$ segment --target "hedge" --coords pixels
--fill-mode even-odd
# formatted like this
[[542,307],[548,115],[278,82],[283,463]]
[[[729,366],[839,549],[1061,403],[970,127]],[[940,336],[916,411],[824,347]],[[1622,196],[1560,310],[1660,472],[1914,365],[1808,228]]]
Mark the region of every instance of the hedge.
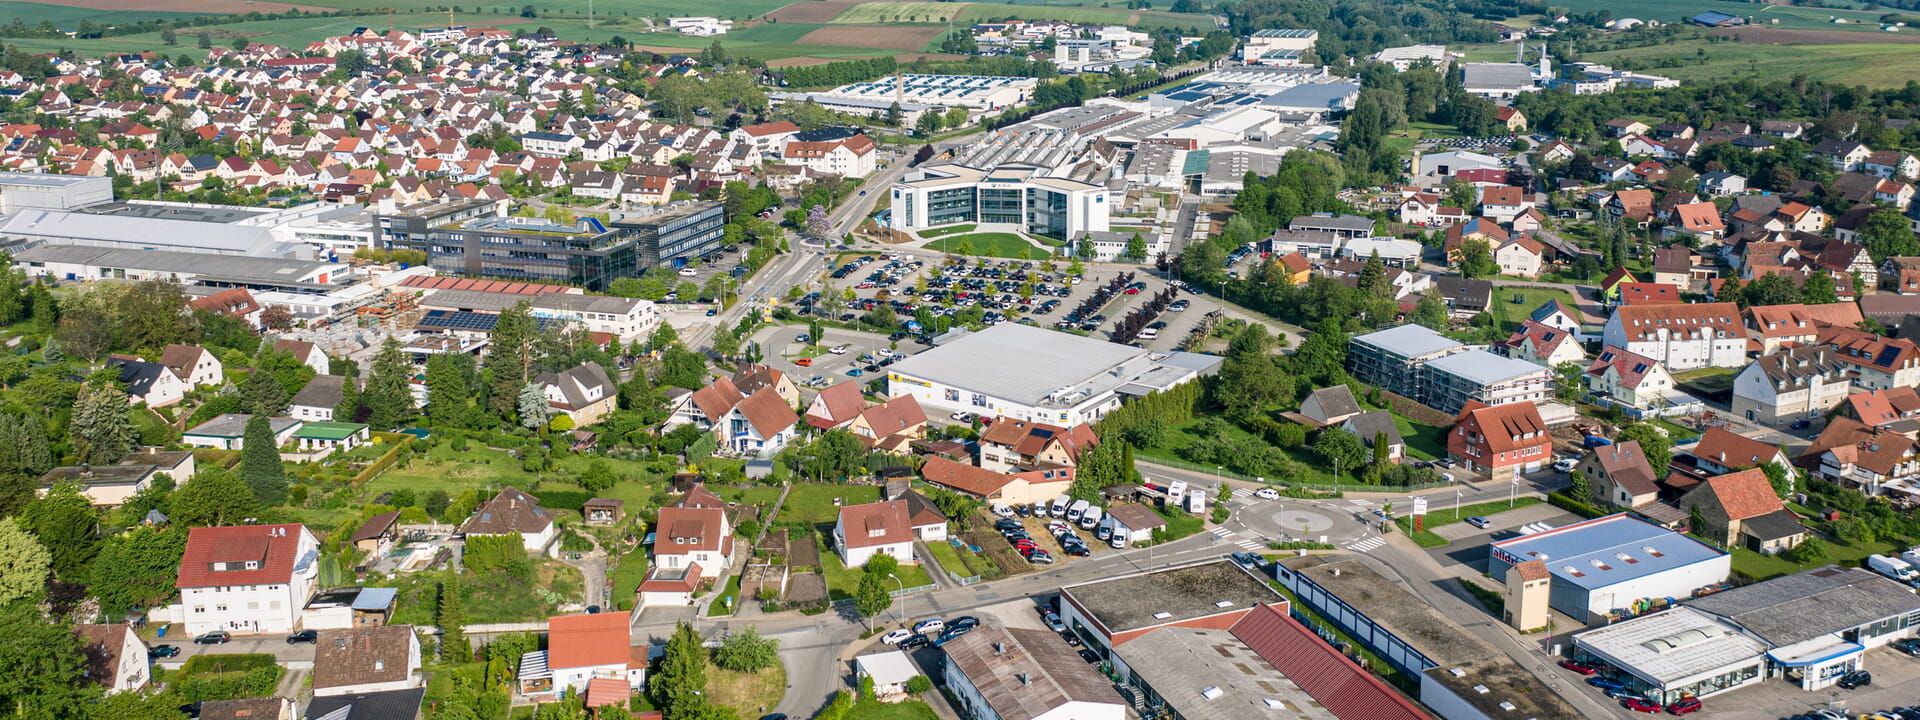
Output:
[[1547,500],[1552,505],[1590,519],[1612,514],[1611,512],[1586,503],[1581,502],[1556,491],[1547,494]]
[[415,438],[410,435],[404,435],[404,439],[400,440],[389,450],[353,477],[351,482],[356,485],[362,484],[376,477],[396,462],[401,454],[410,447]]
[[528,493],[539,500],[542,508],[570,510],[578,512],[583,510],[585,502],[596,496],[592,493],[578,490],[536,490]]

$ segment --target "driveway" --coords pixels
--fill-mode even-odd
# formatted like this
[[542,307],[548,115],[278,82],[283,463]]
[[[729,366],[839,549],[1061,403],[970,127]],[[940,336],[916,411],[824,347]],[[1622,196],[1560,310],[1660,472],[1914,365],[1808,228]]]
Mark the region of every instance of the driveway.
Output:
[[171,630],[166,637],[148,645],[169,644],[181,648],[180,655],[162,661],[157,664],[169,669],[179,669],[189,658],[200,655],[220,655],[265,654],[273,655],[279,664],[294,662],[311,664],[315,657],[315,646],[311,644],[288,644],[284,634],[260,635],[235,635],[230,642],[218,645],[198,645],[193,643],[191,637],[177,636]]

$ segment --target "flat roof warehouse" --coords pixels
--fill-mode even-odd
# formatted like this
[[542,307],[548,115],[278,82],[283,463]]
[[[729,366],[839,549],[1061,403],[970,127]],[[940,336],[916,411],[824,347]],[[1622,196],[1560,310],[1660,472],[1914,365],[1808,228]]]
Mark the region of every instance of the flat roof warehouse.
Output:
[[[894,366],[892,374],[925,379],[956,388],[1029,405],[1069,407],[1111,391],[1141,394],[1170,387],[1219,367],[1220,357],[1182,352],[1160,353],[1020,324],[1005,323],[974,333],[905,359]],[[1020,368],[1021,372],[1007,372],[1007,368]]]

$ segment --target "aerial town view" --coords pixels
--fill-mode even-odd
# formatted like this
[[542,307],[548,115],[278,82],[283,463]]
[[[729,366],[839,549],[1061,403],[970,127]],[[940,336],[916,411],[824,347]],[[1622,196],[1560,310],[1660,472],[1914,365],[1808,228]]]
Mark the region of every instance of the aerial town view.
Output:
[[6,0],[0,17],[0,717],[28,720],[1585,720],[1691,714],[1702,720],[1920,720],[1920,0],[530,0],[486,6],[352,0]]

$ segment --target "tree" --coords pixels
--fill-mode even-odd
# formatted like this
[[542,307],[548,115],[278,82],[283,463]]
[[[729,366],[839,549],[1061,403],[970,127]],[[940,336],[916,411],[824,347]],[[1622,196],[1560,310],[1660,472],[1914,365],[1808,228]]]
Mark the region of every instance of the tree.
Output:
[[1703,537],[1707,529],[1707,523],[1701,505],[1696,503],[1688,507],[1688,531],[1694,535]]
[[164,602],[174,593],[178,567],[183,555],[187,536],[183,525],[169,528],[141,526],[111,536],[103,543],[90,571],[90,590],[110,617],[116,617],[119,612],[154,606]]
[[166,45],[172,46],[177,45],[177,33],[171,28],[162,29],[161,38]]
[[173,495],[170,501],[172,524],[181,527],[218,526],[236,524],[255,513],[258,506],[250,488],[239,476],[223,468],[211,467],[199,471]]
[[491,375],[491,391],[488,396],[489,410],[498,417],[507,418],[516,408],[520,391],[531,379],[534,357],[534,342],[538,333],[537,322],[532,318],[530,302],[522,301],[500,314],[491,337],[485,365]]
[[589,466],[577,479],[577,483],[590,492],[598,493],[608,489],[617,483],[618,478],[606,461],[597,458],[590,462]]
[[1582,394],[1585,371],[1581,365],[1567,360],[1553,367],[1555,385],[1553,390],[1555,397],[1563,401],[1570,402],[1575,400]]
[[442,662],[451,664],[464,663],[472,660],[472,648],[464,634],[464,628],[467,618],[464,608],[459,575],[453,572],[441,583],[436,621],[442,632],[440,652]]
[[78,682],[83,676],[83,658],[78,637],[67,623],[49,617],[33,604],[16,602],[0,609],[0,636],[7,639],[0,646],[0,672],[10,681],[0,686],[0,713],[16,717],[40,720],[92,717],[85,708],[100,695],[96,684]]
[[1469,239],[1462,243],[1459,252],[1458,270],[1462,278],[1472,279],[1472,278],[1498,275],[1500,269],[1492,254],[1488,241],[1477,239]]
[[125,457],[137,444],[138,434],[132,424],[125,392],[115,379],[117,371],[110,368],[91,376],[83,386],[75,402],[70,431],[79,461],[84,464],[111,465]]
[[460,429],[468,426],[468,400],[471,393],[467,378],[453,360],[454,356],[449,354],[436,354],[428,360],[425,372],[425,381],[428,399],[427,412],[436,428]]
[[1337,429],[1329,429],[1322,432],[1313,444],[1313,451],[1337,469],[1354,470],[1367,460],[1368,452],[1364,442],[1356,435],[1348,431]]
[[722,668],[738,672],[756,672],[779,664],[779,640],[765,637],[759,634],[756,626],[749,625],[724,640],[722,646],[713,652],[715,664]]
[[1416,304],[1413,318],[1416,323],[1433,330],[1446,330],[1449,325],[1449,311],[1445,303],[1437,293],[1429,292],[1422,295]]
[[1793,547],[1780,553],[1780,557],[1800,565],[1815,565],[1827,562],[1829,558],[1829,553],[1827,543],[1818,537],[1809,537]]
[[[1145,262],[1147,255],[1147,245],[1145,240],[1141,233],[1135,231],[1129,240],[1126,249],[1126,257],[1135,262]],[[1088,246],[1092,243],[1086,243]]]
[[669,719],[687,716],[706,703],[701,695],[705,687],[705,671],[708,659],[707,652],[697,631],[690,625],[681,623],[669,639],[659,671],[648,679],[655,706],[663,711]]
[[1916,236],[1909,221],[1901,211],[1891,208],[1882,208],[1871,213],[1859,230],[1859,241],[1868,251],[1874,263],[1878,264],[1888,257],[1907,257],[1920,255],[1920,236]]
[[938,131],[942,123],[942,119],[938,112],[925,111],[916,119],[915,128],[919,136],[923,138],[929,137]]
[[1671,440],[1662,428],[1648,423],[1640,422],[1624,427],[1619,434],[1617,442],[1635,441],[1639,443],[1643,454],[1656,475],[1662,475],[1671,461]]
[[360,402],[367,410],[366,424],[385,430],[399,427],[412,421],[416,412],[411,387],[411,366],[402,353],[397,341],[390,335],[374,359],[365,388],[361,391]]
[[892,598],[884,582],[885,576],[871,572],[867,572],[862,575],[856,590],[855,597],[856,609],[871,628],[871,619],[888,610],[892,603]]
[[1764,462],[1761,467],[1776,495],[1784,500],[1790,497],[1797,489],[1797,476],[1792,470],[1777,462]]
[[1830,304],[1839,302],[1837,291],[1833,277],[1825,272],[1816,271],[1809,274],[1802,283],[1802,301],[1807,304]]
[[1590,482],[1583,472],[1576,470],[1569,474],[1569,485],[1567,491],[1568,496],[1583,503],[1590,503],[1593,499],[1593,490]]
[[706,357],[675,344],[667,348],[662,357],[661,369],[656,379],[659,385],[669,387],[679,387],[691,390],[698,390],[707,384],[708,376]]
[[200,49],[211,49],[213,44],[211,34],[204,31],[198,34],[197,40],[197,44]]
[[527,383],[518,391],[516,405],[522,426],[531,429],[538,429],[545,426],[550,420],[550,408],[543,387],[537,383]]
[[255,415],[246,421],[239,471],[241,477],[247,484],[257,502],[268,507],[280,505],[286,501],[288,483],[270,420],[264,415]]
[[22,526],[29,530],[50,553],[54,572],[63,582],[86,583],[87,571],[98,552],[100,516],[89,500],[81,493],[78,483],[63,482],[54,486],[43,496],[28,504],[20,516]]
[[51,568],[51,554],[12,518],[0,519],[0,608],[24,598],[37,598],[43,593]]

